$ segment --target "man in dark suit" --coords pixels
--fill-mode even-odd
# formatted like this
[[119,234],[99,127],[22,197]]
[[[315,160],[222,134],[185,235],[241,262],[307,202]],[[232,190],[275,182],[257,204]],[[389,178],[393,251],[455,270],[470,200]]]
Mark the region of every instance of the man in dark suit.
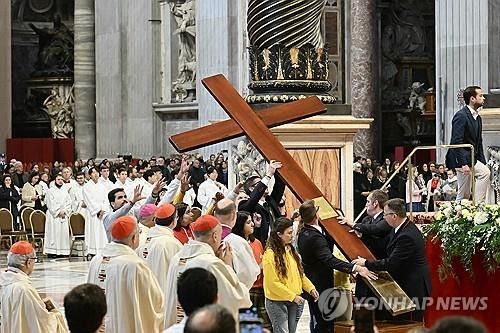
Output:
[[250,199],[239,202],[238,211],[245,211],[251,214],[259,214],[261,218],[261,224],[254,226],[254,236],[261,241],[262,244],[265,248],[269,230],[273,225],[275,220],[281,216],[279,205],[285,190],[285,184],[280,177],[275,177],[275,181],[272,192],[269,196],[268,189],[268,185],[271,179],[274,175],[277,169],[281,168],[281,162],[271,160],[266,172],[266,176],[262,178],[258,176],[252,176],[247,179],[244,184],[244,190]]
[[[474,146],[474,172],[476,180],[475,199],[479,201],[485,201],[492,202],[490,176],[490,171],[486,165],[486,160],[484,154],[482,140],[482,120],[478,110],[484,105],[485,98],[480,87],[476,86],[471,86],[464,89],[463,96],[466,106],[459,110],[454,116],[452,122],[452,130],[450,144],[470,144]],[[466,199],[470,199],[471,191],[471,169],[472,165],[471,152],[471,148],[450,148],[447,153],[446,158],[446,164],[448,168],[455,168],[457,172],[458,187],[457,200]]]
[[[322,228],[318,222],[317,213],[318,207],[316,207],[313,200],[307,200],[300,206],[299,211],[301,219],[304,224],[300,230],[298,236],[298,249],[301,256],[305,273],[320,294],[326,290],[333,288],[334,284],[333,270],[337,270],[349,274],[357,272],[362,276],[369,279],[376,279],[377,277],[374,273],[363,267],[337,259],[332,253],[334,243],[332,238]],[[317,302],[309,298],[308,300],[312,323],[311,331],[315,333],[333,332],[333,318],[326,321],[327,313],[322,313]]]
[[429,297],[431,292],[431,286],[430,273],[425,251],[425,241],[421,233],[415,225],[406,216],[405,201],[401,199],[392,199],[387,201],[384,207],[384,217],[389,225],[394,228],[391,232],[387,246],[387,258],[376,260],[367,260],[361,257],[352,261],[358,265],[367,267],[370,271],[388,271],[402,289],[417,305],[417,309],[409,315],[398,316],[397,318],[414,320],[419,321],[423,321],[424,297]]
[[[358,236],[374,255],[378,259],[382,259],[386,257],[386,248],[389,235],[393,229],[384,218],[383,213],[384,204],[388,201],[388,194],[381,190],[373,190],[368,196],[366,202],[366,210],[367,216],[359,223],[355,223],[344,217],[338,218],[340,224],[346,224],[351,227],[353,232]],[[365,297],[375,297],[375,295],[362,279],[357,279],[356,283],[355,292],[356,299],[360,300]],[[379,312],[376,312],[377,317],[382,316]]]

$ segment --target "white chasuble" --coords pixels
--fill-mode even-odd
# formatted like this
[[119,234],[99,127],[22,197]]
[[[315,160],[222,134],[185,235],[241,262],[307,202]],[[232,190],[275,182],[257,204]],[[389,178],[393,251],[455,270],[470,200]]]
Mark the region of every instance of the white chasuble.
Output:
[[84,185],[83,194],[85,203],[87,207],[87,217],[85,227],[85,240],[87,248],[87,252],[94,255],[105,246],[108,242],[103,222],[104,213],[99,219],[98,214],[101,210],[106,212],[111,211],[107,197],[107,191],[103,184],[99,183],[95,183],[91,180]]
[[0,333],[44,333],[48,332],[59,333],[63,333],[68,332],[64,317],[56,308],[49,312],[40,296],[36,290],[32,285],[30,277],[22,271],[14,267],[10,267],[0,276],[1,296],[1,320]]
[[187,269],[196,267],[203,268],[213,273],[217,280],[218,292],[218,303],[228,309],[233,315],[237,323],[240,308],[248,308],[252,306],[249,296],[249,289],[239,280],[232,267],[225,264],[222,260],[215,256],[213,249],[208,244],[195,240],[191,240],[172,258],[168,273],[167,286],[169,286],[165,299],[166,327],[169,327],[178,322],[182,319],[183,313],[177,299],[177,281],[179,276]]
[[141,258],[140,259],[132,248],[112,241],[104,247],[91,261],[87,282],[96,284],[105,291],[108,309],[105,321],[106,332],[137,333],[161,332],[164,327],[164,307],[163,294],[154,275]]

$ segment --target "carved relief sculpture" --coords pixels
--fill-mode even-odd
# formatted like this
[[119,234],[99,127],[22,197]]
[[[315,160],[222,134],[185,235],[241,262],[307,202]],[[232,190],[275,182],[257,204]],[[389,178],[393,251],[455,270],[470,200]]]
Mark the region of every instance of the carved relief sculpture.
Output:
[[178,35],[179,43],[178,73],[177,80],[173,82],[172,89],[176,102],[180,102],[191,101],[195,99],[196,79],[196,47],[195,0],[189,0],[183,1],[175,0],[169,1],[171,12],[175,19],[178,27],[173,34]]
[[52,138],[73,138],[74,134],[74,115],[73,110],[74,104],[73,87],[63,99],[55,88],[51,90],[51,94],[47,97],[43,103],[43,105],[46,109],[51,121]]
[[266,161],[253,145],[246,139],[238,141],[237,145],[231,145],[231,156],[233,163],[233,170],[236,175],[238,183],[245,180],[252,175],[256,174],[262,177],[265,175],[266,167]]

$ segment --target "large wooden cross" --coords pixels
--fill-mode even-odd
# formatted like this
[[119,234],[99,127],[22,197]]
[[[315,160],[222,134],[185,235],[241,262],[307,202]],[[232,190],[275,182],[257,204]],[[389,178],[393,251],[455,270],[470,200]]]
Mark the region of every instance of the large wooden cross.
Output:
[[[318,212],[321,223],[333,238],[346,257],[352,260],[359,256],[370,260],[375,258],[369,250],[354,233],[350,233],[347,226],[340,225],[337,221],[338,213],[326,199],[321,191],[302,169],[268,128],[309,117],[323,112],[327,109],[316,96],[274,107],[255,113],[223,75],[217,75],[201,80],[204,86],[218,102],[232,119],[199,128],[170,137],[170,142],[179,152],[183,152],[231,139],[245,134],[267,160],[274,160],[282,162],[282,168],[277,170],[277,176],[281,178],[298,199],[302,202],[312,198],[320,208]],[[386,301],[394,314],[399,314],[414,310],[414,306],[408,298],[407,303],[391,304],[390,297],[407,297],[401,289],[388,274],[382,274],[378,281],[366,281],[382,299]]]

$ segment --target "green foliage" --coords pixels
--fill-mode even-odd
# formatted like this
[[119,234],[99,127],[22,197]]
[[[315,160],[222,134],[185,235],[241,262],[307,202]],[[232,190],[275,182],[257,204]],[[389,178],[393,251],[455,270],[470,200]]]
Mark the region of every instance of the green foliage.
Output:
[[444,277],[448,275],[453,275],[452,264],[454,260],[459,260],[466,270],[472,275],[472,259],[477,251],[482,251],[486,270],[491,273],[497,268],[500,262],[500,206],[496,205],[487,205],[481,202],[476,206],[472,205],[471,201],[463,200],[460,202],[448,202],[444,204],[436,214],[435,221],[424,229],[425,235],[435,241],[441,241],[441,246],[443,250],[442,264],[439,268],[440,276]]

